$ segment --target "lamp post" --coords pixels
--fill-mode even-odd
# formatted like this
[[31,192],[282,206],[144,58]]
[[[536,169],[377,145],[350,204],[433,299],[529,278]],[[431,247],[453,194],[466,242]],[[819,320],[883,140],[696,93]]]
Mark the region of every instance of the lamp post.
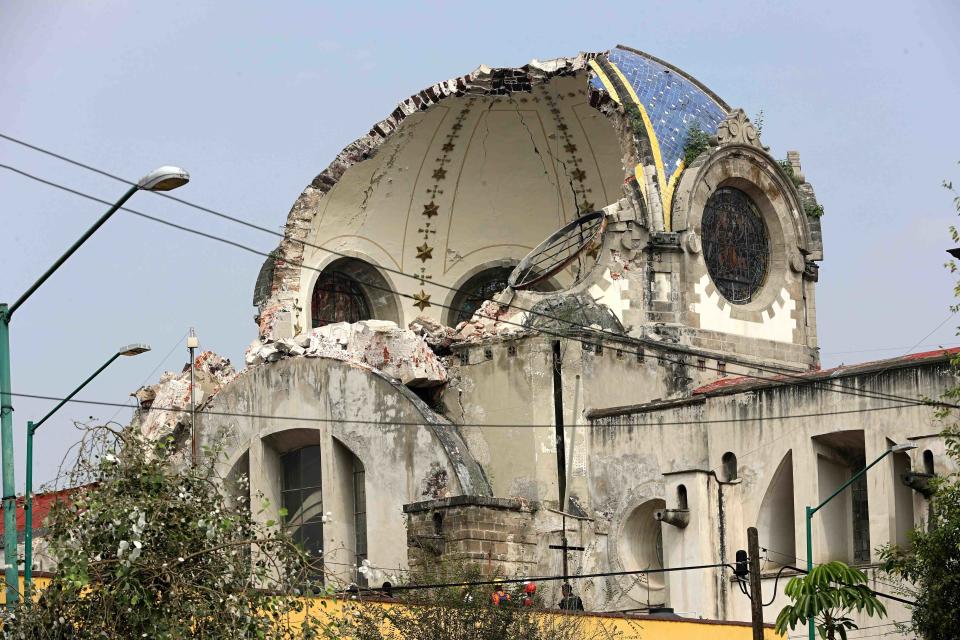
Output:
[[0,303],[0,461],[2,465],[2,494],[4,518],[4,554],[7,608],[12,609],[19,598],[19,579],[17,550],[16,509],[11,382],[9,334],[10,321],[14,312],[91,236],[138,190],[169,191],[189,182],[189,175],[185,170],[170,166],[163,166],[149,173],[133,186],[104,214],[45,272],[11,305]]
[[[889,448],[871,463],[854,475],[831,495],[814,508],[809,506],[805,507],[806,521],[806,560],[808,573],[813,569],[812,550],[812,516],[849,486],[882,460],[889,454],[907,451],[918,447],[913,443],[895,445]],[[814,640],[814,620],[811,616],[808,620],[808,635],[810,640]]]
[[32,589],[33,497],[32,487],[33,475],[33,441],[34,435],[41,425],[110,365],[120,356],[134,356],[150,351],[150,347],[143,344],[133,344],[121,348],[100,367],[74,390],[37,422],[27,422],[26,456],[25,503],[24,593],[26,598],[31,597]]

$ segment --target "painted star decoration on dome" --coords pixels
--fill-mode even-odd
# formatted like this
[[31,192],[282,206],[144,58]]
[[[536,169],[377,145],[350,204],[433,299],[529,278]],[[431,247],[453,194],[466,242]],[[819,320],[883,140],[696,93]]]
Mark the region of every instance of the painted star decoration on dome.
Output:
[[431,296],[421,289],[420,293],[415,293],[413,297],[415,301],[414,306],[418,307],[422,311],[426,308],[431,306],[431,303],[429,301]]
[[428,204],[424,205],[423,215],[429,218],[438,215],[438,205],[432,201]]
[[421,260],[425,262],[429,259],[432,259],[432,248],[425,241],[425,243],[417,247],[417,253],[416,257]]

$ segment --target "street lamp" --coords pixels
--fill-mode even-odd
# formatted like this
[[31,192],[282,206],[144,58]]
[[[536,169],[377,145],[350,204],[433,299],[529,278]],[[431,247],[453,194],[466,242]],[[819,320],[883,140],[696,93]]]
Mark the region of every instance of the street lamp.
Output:
[[91,236],[138,190],[169,191],[189,182],[189,175],[185,170],[175,167],[163,166],[146,175],[134,185],[103,215],[45,272],[11,305],[0,303],[0,462],[2,466],[2,494],[4,518],[4,554],[7,607],[12,609],[19,598],[18,576],[16,514],[13,433],[9,333],[10,321],[14,312]]
[[120,356],[134,356],[150,351],[150,347],[143,344],[134,344],[123,347],[119,350],[89,377],[37,422],[28,421],[27,426],[26,453],[25,506],[24,594],[28,598],[32,595],[32,585],[33,499],[32,485],[33,477],[33,437],[40,426]]
[[[806,516],[806,550],[807,572],[812,571],[813,567],[812,552],[812,516],[849,486],[882,460],[889,454],[903,452],[917,448],[916,444],[906,443],[891,446],[876,459],[860,471],[854,475],[831,495],[814,508],[807,506],[805,510]],[[808,620],[808,632],[810,640],[814,640],[814,620],[811,616]]]

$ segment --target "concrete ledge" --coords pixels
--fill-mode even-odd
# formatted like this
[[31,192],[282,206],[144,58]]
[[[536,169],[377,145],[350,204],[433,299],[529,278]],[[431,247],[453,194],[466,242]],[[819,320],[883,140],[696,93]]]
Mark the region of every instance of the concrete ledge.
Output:
[[415,513],[445,508],[461,506],[476,506],[526,512],[531,512],[539,509],[539,503],[526,501],[515,498],[502,498],[483,496],[462,495],[445,498],[405,504],[403,508],[404,513]]

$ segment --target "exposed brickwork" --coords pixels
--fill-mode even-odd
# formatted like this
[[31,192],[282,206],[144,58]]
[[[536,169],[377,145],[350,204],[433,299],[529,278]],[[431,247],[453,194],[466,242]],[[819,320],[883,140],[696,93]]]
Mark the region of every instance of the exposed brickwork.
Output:
[[531,574],[536,565],[537,535],[534,529],[533,518],[536,506],[521,500],[470,496],[457,497],[410,504],[403,506],[408,520],[408,558],[411,569],[428,566],[451,560],[478,567],[485,572],[507,575]]

